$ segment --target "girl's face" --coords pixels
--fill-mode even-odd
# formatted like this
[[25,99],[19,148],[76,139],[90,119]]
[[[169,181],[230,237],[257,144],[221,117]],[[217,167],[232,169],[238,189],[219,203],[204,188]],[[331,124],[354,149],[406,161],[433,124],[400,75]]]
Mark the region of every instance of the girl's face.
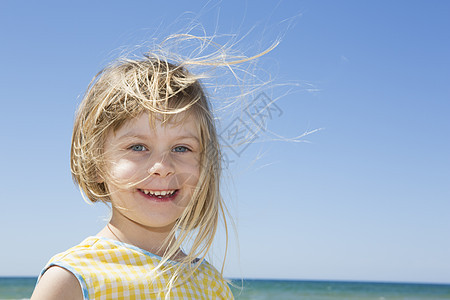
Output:
[[200,158],[200,139],[198,127],[193,118],[186,118],[186,122],[174,124],[168,123],[163,125],[156,119],[154,128],[149,122],[147,113],[127,122],[115,132],[110,132],[107,136],[104,149],[109,177],[105,181],[111,194],[113,217],[118,217],[146,227],[155,228],[172,227],[190,201],[199,178]]

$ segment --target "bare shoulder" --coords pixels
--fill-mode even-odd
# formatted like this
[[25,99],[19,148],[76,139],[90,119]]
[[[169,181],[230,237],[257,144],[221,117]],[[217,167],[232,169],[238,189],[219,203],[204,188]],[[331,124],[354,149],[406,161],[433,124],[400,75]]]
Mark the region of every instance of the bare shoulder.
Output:
[[53,266],[48,269],[43,275],[40,279],[32,295],[31,300],[37,300],[44,299],[48,300],[57,299],[78,300],[82,300],[83,298],[81,287],[78,281],[74,275],[70,272],[62,268],[57,266]]

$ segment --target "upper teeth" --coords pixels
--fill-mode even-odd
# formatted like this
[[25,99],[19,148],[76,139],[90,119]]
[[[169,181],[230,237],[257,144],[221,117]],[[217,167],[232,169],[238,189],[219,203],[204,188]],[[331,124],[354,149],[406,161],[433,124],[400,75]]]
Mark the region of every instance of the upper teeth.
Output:
[[142,190],[144,193],[148,195],[149,194],[157,196],[164,196],[168,194],[172,194],[176,191],[174,190],[159,191],[143,190]]

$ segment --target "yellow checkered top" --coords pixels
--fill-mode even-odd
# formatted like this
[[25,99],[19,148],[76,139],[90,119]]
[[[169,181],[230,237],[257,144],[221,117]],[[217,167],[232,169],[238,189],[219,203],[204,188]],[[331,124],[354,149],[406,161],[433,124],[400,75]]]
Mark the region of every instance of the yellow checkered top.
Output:
[[89,237],[80,244],[54,256],[45,267],[40,276],[49,268],[53,266],[59,266],[73,273],[81,285],[84,299],[106,300],[115,299],[234,299],[232,294],[226,282],[218,271],[211,265],[204,260],[193,275],[180,285],[175,285],[169,292],[165,289],[171,277],[171,267],[177,263],[169,260],[162,269],[158,271],[160,276],[155,276],[154,270],[162,258],[137,247],[110,239],[99,237]]

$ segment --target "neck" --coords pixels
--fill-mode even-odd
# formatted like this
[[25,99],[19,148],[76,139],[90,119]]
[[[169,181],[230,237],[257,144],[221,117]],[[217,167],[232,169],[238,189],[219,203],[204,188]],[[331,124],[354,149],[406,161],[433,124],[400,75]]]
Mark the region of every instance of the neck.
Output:
[[[111,220],[103,230],[99,232],[98,236],[110,238],[125,243],[130,244],[160,256],[163,256],[169,245],[175,242],[175,237],[169,238],[172,229],[174,224],[163,227],[154,228],[145,226],[135,222],[118,213],[113,213]],[[174,256],[179,257],[181,250]]]

